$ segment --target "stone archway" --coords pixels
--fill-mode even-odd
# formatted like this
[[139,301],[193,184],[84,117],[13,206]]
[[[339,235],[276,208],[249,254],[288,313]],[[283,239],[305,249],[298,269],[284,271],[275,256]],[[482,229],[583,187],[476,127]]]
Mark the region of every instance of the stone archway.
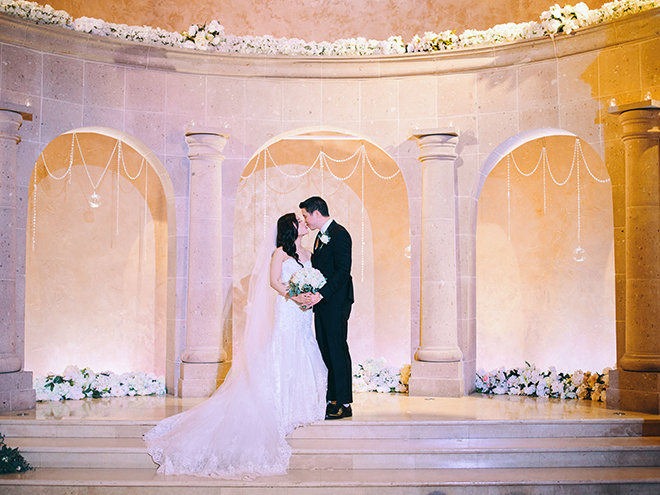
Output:
[[[123,132],[108,128],[92,127],[72,130],[57,137],[45,147],[31,176],[27,231],[26,302],[26,362],[44,360],[59,345],[72,350],[76,362],[48,362],[48,366],[60,367],[72,364],[121,372],[132,366],[143,367],[132,371],[153,371],[167,376],[167,389],[174,390],[174,317],[175,265],[167,260],[175,251],[175,220],[173,187],[167,171],[153,152],[137,139]],[[55,328],[64,327],[63,342],[57,342]]]
[[[476,236],[475,264],[476,330],[475,335],[480,367],[491,369],[501,366],[514,367],[529,361],[545,369],[555,365],[560,371],[571,372],[579,368],[597,371],[615,364],[614,252],[611,185],[597,183],[610,180],[606,168],[595,150],[571,133],[555,129],[539,129],[519,134],[501,144],[482,165],[473,193],[478,202],[473,223]],[[571,156],[577,145],[584,150],[586,168],[580,156]],[[592,351],[589,360],[582,350],[586,346]],[[547,161],[541,161],[541,150],[546,151]]]
[[[369,358],[385,357],[391,365],[401,365],[410,361],[410,310],[410,225],[407,188],[396,162],[382,149],[367,138],[342,129],[313,127],[295,130],[276,137],[264,144],[245,165],[236,200],[233,246],[234,268],[233,309],[234,347],[240,339],[244,321],[243,311],[253,256],[263,237],[264,225],[271,225],[281,213],[298,210],[298,203],[310,195],[322,195],[328,201],[331,215],[351,232],[353,240],[353,276],[356,289],[356,300],[349,327],[349,343],[354,364]],[[369,158],[364,164],[356,165],[359,156],[354,154],[362,145]],[[318,162],[311,167],[322,150],[328,157],[321,173]],[[264,177],[264,156],[268,161]]]

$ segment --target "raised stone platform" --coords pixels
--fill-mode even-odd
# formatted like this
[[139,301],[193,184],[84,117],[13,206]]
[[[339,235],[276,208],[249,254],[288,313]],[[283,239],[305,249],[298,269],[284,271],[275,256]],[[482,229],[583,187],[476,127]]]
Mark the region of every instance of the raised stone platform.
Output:
[[0,492],[9,494],[46,493],[53,494],[182,493],[285,493],[473,494],[508,493],[560,494],[599,493],[660,493],[660,416],[607,410],[602,403],[473,395],[458,399],[445,399],[357,393],[353,419],[318,423],[296,430],[288,439],[294,451],[288,475],[240,482],[195,477],[158,475],[140,437],[161,418],[193,406],[200,400],[150,397],[89,400],[39,404],[36,411],[27,412],[25,416],[7,415],[0,417],[0,432],[6,435],[8,445],[19,448],[36,470],[24,474],[0,476]]

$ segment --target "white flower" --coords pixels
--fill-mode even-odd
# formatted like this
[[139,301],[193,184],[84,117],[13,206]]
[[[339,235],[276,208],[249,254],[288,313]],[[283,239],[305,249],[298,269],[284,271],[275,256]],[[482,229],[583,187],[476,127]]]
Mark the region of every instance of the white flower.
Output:
[[572,382],[574,386],[579,387],[581,386],[584,380],[584,373],[580,370],[576,370],[571,377],[571,382]]
[[288,294],[292,297],[304,293],[310,292],[315,293],[326,284],[326,279],[320,271],[311,267],[307,267],[297,271],[292,275],[288,285]]
[[522,390],[522,393],[525,395],[532,395],[536,393],[536,387],[533,385],[529,385]]
[[78,367],[73,365],[68,365],[65,369],[63,373],[63,378],[66,380],[73,380],[83,378],[83,376],[81,372]]
[[71,387],[64,397],[66,399],[78,400],[83,398],[86,396],[85,395],[80,387]]
[[223,26],[219,24],[217,20],[212,20],[209,24],[206,30],[210,33],[216,34],[220,34],[220,33],[224,34],[224,30]]

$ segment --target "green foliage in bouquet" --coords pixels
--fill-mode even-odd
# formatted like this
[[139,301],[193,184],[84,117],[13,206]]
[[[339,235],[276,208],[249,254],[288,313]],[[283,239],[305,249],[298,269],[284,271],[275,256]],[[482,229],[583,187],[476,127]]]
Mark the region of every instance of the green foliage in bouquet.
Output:
[[19,452],[18,448],[11,448],[6,445],[4,441],[4,435],[0,434],[0,474],[19,473],[33,469]]

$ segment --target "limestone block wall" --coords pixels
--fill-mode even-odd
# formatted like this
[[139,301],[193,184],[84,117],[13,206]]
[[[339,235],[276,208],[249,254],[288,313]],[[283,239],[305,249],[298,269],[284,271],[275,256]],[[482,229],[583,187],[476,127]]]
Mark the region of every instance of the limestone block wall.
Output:
[[[286,131],[312,126],[330,126],[368,137],[391,156],[403,172],[409,195],[411,246],[411,355],[418,345],[421,225],[421,169],[417,144],[408,137],[417,129],[456,127],[459,133],[454,185],[457,210],[457,264],[459,268],[458,341],[462,351],[466,391],[471,389],[476,359],[475,288],[475,244],[477,196],[486,175],[481,166],[497,146],[522,131],[550,127],[572,132],[592,146],[602,157],[612,178],[617,274],[622,273],[621,248],[623,222],[623,160],[618,121],[607,114],[607,106],[613,97],[618,104],[641,100],[648,91],[660,95],[660,35],[657,29],[660,13],[656,10],[582,30],[569,36],[444,53],[347,59],[322,59],[216,55],[121,42],[0,17],[0,100],[31,107],[35,118],[21,127],[17,177],[19,241],[18,288],[24,283],[24,246],[29,176],[41,150],[59,134],[84,125],[110,127],[131,134],[153,150],[170,174],[175,191],[177,235],[175,356],[180,356],[185,341],[190,173],[184,130],[192,123],[222,129],[230,136],[223,151],[222,178],[223,272],[224,290],[231,291],[232,280],[231,250],[237,185],[242,170],[261,145]],[[623,278],[617,276],[617,333],[622,330]],[[178,371],[177,363],[168,363],[168,383],[175,383]],[[23,292],[17,291],[18,315],[24,308]]]

